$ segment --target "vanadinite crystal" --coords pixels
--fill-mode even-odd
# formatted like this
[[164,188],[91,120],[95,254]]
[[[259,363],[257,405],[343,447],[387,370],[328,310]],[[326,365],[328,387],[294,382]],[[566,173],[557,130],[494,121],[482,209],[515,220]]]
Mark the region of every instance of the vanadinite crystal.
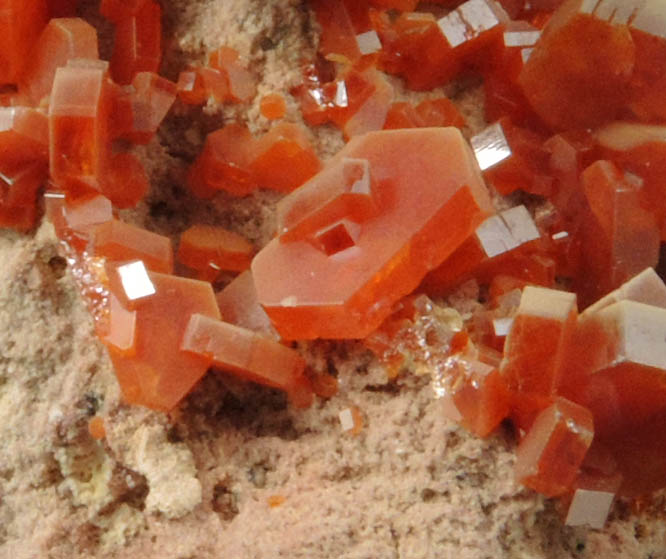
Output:
[[[455,128],[431,128],[370,133],[354,139],[328,163],[326,169],[292,195],[314,215],[305,237],[290,241],[280,238],[273,240],[255,257],[252,267],[259,298],[281,335],[287,339],[330,338],[359,338],[368,335],[390,313],[392,304],[415,288],[426,272],[440,263],[460,245],[473,229],[492,209],[472,154]],[[344,176],[350,191],[362,180],[363,162],[350,167],[350,160],[367,161],[369,180],[355,197],[376,208],[369,216],[323,211],[325,205],[335,206],[340,175]],[[345,171],[336,170],[340,166],[356,170],[345,177]],[[444,239],[439,234],[443,227],[450,232]],[[290,269],[290,274],[275,274],[279,269]]]

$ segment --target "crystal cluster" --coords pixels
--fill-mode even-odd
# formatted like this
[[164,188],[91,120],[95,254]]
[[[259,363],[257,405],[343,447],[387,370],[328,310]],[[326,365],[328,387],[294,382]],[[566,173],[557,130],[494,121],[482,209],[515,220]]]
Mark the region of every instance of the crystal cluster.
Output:
[[[666,232],[666,126],[666,10],[659,0],[439,0],[430,12],[416,0],[311,0],[310,5],[321,29],[317,59],[304,65],[302,84],[258,98],[253,66],[227,45],[209,53],[206,64],[183,67],[176,84],[158,75],[161,58],[161,8],[155,0],[102,0],[100,10],[116,30],[111,61],[99,60],[96,30],[75,15],[77,0],[9,2],[0,15],[0,84],[6,87],[0,97],[0,225],[27,232],[38,222],[38,193],[47,186],[44,203],[101,340],[107,345],[126,401],[165,411],[175,408],[210,367],[286,392],[294,405],[308,406],[315,395],[330,397],[338,389],[334,378],[310,369],[288,340],[359,339],[384,363],[391,378],[407,367],[431,376],[445,415],[486,437],[505,419],[518,433],[516,480],[548,496],[560,496],[569,506],[567,523],[601,526],[615,495],[639,496],[665,487],[666,355],[666,287],[655,271]],[[247,196],[264,187],[284,194],[276,210],[277,235],[257,252],[247,239],[215,225],[196,224],[181,233],[174,260],[197,279],[175,276],[171,239],[119,221],[115,210],[135,206],[149,190],[148,176],[130,146],[150,143],[174,102],[190,105],[255,102],[269,127],[257,136],[238,120],[210,133],[187,175],[188,186],[197,197],[210,198],[221,190],[233,196]],[[396,79],[415,90],[428,90],[471,75],[482,78],[486,128],[466,141],[466,120],[450,100],[440,95],[412,103],[396,99]],[[319,160],[305,126],[289,121],[296,106],[309,126],[333,125],[341,131],[347,145],[326,163]],[[461,292],[478,301],[464,317],[428,297],[458,297]],[[363,415],[354,408],[340,417],[344,428],[359,433]],[[222,272],[239,274],[216,295],[212,286]]]

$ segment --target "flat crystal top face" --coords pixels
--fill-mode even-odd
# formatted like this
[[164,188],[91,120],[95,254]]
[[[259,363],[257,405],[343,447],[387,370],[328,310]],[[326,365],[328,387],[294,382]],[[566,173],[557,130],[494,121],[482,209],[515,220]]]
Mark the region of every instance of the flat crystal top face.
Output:
[[505,211],[498,215],[489,218],[477,228],[476,233],[477,238],[487,256],[491,258],[512,250],[525,243],[539,238],[540,234],[527,209],[521,205]]
[[450,45],[454,48],[474,39],[484,32],[492,29],[504,21],[508,21],[508,16],[491,0],[469,0],[439,20],[438,24]]
[[135,301],[152,295],[156,293],[155,287],[149,276],[147,269],[142,261],[137,261],[126,264],[117,267],[117,272],[120,278],[127,299],[131,301]]
[[662,1],[658,0],[650,1],[635,1],[626,3],[632,6],[637,5],[641,6],[628,17],[630,27],[662,38],[666,38],[666,4]]
[[446,16],[437,21],[442,32],[448,41],[450,45],[454,48],[463,44],[467,41],[467,26],[465,22],[458,11],[452,11]]
[[617,289],[599,300],[595,303],[587,308],[580,316],[582,320],[593,317],[594,314],[604,308],[623,300],[630,300],[662,308],[666,308],[666,285],[652,268],[646,268],[643,272],[639,273]]
[[[597,313],[597,319],[604,325],[610,336],[609,342],[615,353],[608,356],[612,361],[609,365],[627,362],[659,369],[666,369],[666,309],[656,307],[633,301],[624,300],[607,307]],[[611,337],[617,336],[617,340]]]
[[617,121],[606,125],[596,130],[594,136],[601,146],[612,150],[621,151],[630,150],[652,142],[666,142],[666,126],[649,124]]
[[523,291],[519,308],[518,314],[543,318],[562,322],[565,321],[576,308],[576,294],[544,288],[531,286],[527,286]]
[[603,528],[615,496],[614,493],[581,489],[577,489],[569,508],[565,522],[566,526],[577,526],[588,525],[590,528],[599,529]]
[[491,125],[475,136],[470,141],[479,166],[482,171],[489,169],[508,158],[512,156],[512,151],[508,143],[501,124],[498,122]]
[[501,318],[494,319],[492,323],[494,335],[499,337],[503,337],[507,336],[513,324],[514,319],[509,317]]
[[491,258],[507,252],[517,247],[518,245],[507,226],[500,216],[492,216],[477,228],[476,235],[486,255]]
[[530,241],[538,239],[540,235],[539,231],[534,222],[529,212],[525,206],[521,205],[504,211],[500,214],[510,231],[513,237],[520,245]]
[[381,50],[382,46],[376,31],[372,30],[360,34],[356,36],[357,43],[360,51],[362,55],[372,54]]
[[49,114],[55,116],[88,117],[94,118],[98,112],[98,107],[102,92],[103,81],[105,72],[102,68],[69,66],[57,68],[50,101]]
[[537,29],[532,30],[508,30],[504,32],[503,39],[505,47],[531,47],[537,42],[541,35],[541,31]]

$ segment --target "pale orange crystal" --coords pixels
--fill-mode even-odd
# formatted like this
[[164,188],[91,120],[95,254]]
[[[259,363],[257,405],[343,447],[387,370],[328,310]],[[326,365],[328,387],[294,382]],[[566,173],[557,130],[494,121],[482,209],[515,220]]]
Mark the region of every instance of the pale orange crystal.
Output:
[[[427,271],[440,263],[459,246],[491,209],[487,192],[479,176],[475,161],[458,130],[452,127],[374,132],[353,139],[328,163],[327,172],[316,176],[293,196],[301,196],[304,191],[330,190],[327,177],[338,176],[328,170],[351,159],[368,160],[370,177],[378,181],[378,215],[360,224],[360,230],[351,247],[329,255],[306,240],[286,242],[276,238],[255,257],[252,267],[259,298],[281,335],[287,339],[330,338],[363,338],[380,324],[396,301],[414,289]],[[289,274],[276,274],[276,270],[289,269]]]

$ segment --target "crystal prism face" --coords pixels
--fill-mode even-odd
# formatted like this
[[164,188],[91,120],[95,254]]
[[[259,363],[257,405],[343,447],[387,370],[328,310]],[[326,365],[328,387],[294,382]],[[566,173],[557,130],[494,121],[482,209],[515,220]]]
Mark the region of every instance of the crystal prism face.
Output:
[[318,172],[321,167],[321,163],[314,151],[305,129],[299,125],[284,122],[276,125],[267,133],[257,140],[249,168],[257,184],[282,192],[290,192],[300,186]]
[[219,72],[226,84],[227,88],[227,95],[219,101],[229,101],[238,103],[243,102],[248,102],[253,98],[256,93],[256,84],[253,76],[241,63],[239,54],[235,49],[223,46],[209,56],[209,64],[211,68]]
[[194,225],[181,234],[177,257],[180,262],[193,269],[202,272],[212,267],[218,271],[224,270],[241,272],[249,268],[254,252],[254,247],[249,241],[236,233],[217,226]]
[[546,396],[553,395],[561,380],[566,362],[564,358],[575,330],[577,314],[576,294],[548,289],[528,286],[523,290],[518,311],[506,340],[504,357],[500,370],[510,389],[525,393],[531,393]]
[[[519,81],[530,104],[541,119],[552,128],[558,130],[588,127],[592,128],[613,119],[628,100],[630,81],[636,59],[636,49],[627,25],[617,25],[612,19],[617,16],[622,20],[627,12],[626,8],[616,9],[615,2],[586,2],[565,2],[558,10],[535,47],[520,74]],[[569,60],[576,60],[576,65],[570,64]]]
[[515,249],[524,244],[540,238],[540,234],[527,209],[521,205],[507,210],[496,216],[489,218],[476,229],[476,236],[487,258],[491,258]]
[[602,147],[615,151],[627,151],[648,144],[655,142],[659,143],[666,142],[666,126],[660,125],[648,124],[620,121],[615,121],[597,129],[594,134],[595,138]]
[[94,188],[98,187],[104,158],[108,149],[106,133],[109,105],[109,101],[105,83],[106,73],[103,68],[91,66],[87,67],[70,65],[56,70],[49,108],[50,146],[50,171],[53,178],[65,185],[69,182],[75,182]]
[[115,81],[121,84],[129,84],[138,72],[157,72],[161,59],[161,6],[153,0],[146,0],[134,14],[117,22],[114,44],[114,48],[111,60],[111,73]]
[[[343,150],[328,163],[328,169],[344,164],[347,159],[368,160],[372,180],[377,180],[377,215],[362,222],[355,248],[341,253],[345,258],[330,257],[305,241],[282,242],[280,238],[273,240],[255,257],[252,267],[259,299],[282,336],[288,339],[305,339],[318,337],[345,338],[363,337],[378,325],[389,313],[393,303],[413,289],[429,269],[439,264],[464,240],[491,209],[486,189],[480,179],[474,159],[458,130],[451,128],[430,128],[369,133],[351,140]],[[337,174],[324,172],[302,188],[332,190],[327,178]],[[275,275],[275,270],[290,269],[290,274]],[[447,231],[446,242],[441,242],[443,230]],[[441,241],[431,242],[436,237]]]
[[143,6],[147,0],[101,0],[100,7],[100,13],[106,18],[115,23],[128,19],[135,15]]
[[180,347],[183,351],[210,359],[214,367],[232,372],[244,379],[284,390],[289,393],[301,390],[305,365],[303,358],[295,351],[277,342],[241,327],[195,313],[191,316],[181,342]]
[[114,294],[110,292],[109,299],[109,307],[108,330],[100,336],[102,342],[113,348],[121,355],[125,357],[133,357],[136,352],[136,322],[137,312],[125,308]]
[[126,299],[130,301],[136,301],[150,296],[156,293],[155,287],[150,278],[145,265],[142,261],[137,261],[121,265],[116,268]]
[[581,320],[591,317],[596,313],[606,307],[623,300],[628,300],[666,309],[666,286],[651,266],[635,276],[614,291],[605,296],[589,307],[579,316]]
[[141,260],[149,270],[172,274],[173,268],[173,254],[170,238],[113,219],[94,228],[91,237],[91,248],[94,255],[104,257],[111,261],[120,262],[137,259]]
[[509,413],[509,395],[506,385],[496,368],[478,361],[459,360],[453,372],[444,385],[439,384],[439,396],[451,401],[444,406],[454,413],[448,416],[453,418],[457,415],[461,424],[480,437],[487,437]]
[[466,241],[441,265],[427,275],[422,284],[427,293],[444,294],[471,277],[475,277],[480,281],[490,282],[495,275],[502,274],[525,278],[526,283],[549,283],[536,281],[538,274],[537,268],[549,268],[551,263],[545,259],[539,263],[537,258],[541,250],[539,246],[540,234],[528,210],[523,206],[516,206],[488,218],[476,229],[475,234]]
[[576,475],[594,436],[593,417],[589,410],[564,398],[557,398],[555,402],[540,413],[518,447],[515,469],[516,479],[527,486],[551,497],[564,494],[575,480]]
[[11,0],[3,3],[0,19],[0,84],[16,84],[23,71],[28,59],[28,54],[49,19],[45,0],[39,0],[32,2],[24,2],[20,0]]
[[577,288],[584,303],[588,304],[611,291],[647,267],[656,266],[659,258],[660,232],[655,216],[643,207],[641,197],[644,187],[633,176],[621,172],[619,168],[609,161],[599,160],[584,170],[581,176],[583,190],[590,209],[581,229],[582,245],[582,269],[579,275]]
[[154,136],[158,128],[176,99],[177,87],[174,83],[151,72],[138,72],[134,78],[127,94],[119,96],[116,100],[116,110],[118,114],[114,114],[114,120],[123,120],[123,125],[116,125],[114,137],[120,137],[137,144],[147,144]]
[[566,526],[581,526],[585,525],[595,529],[603,529],[609,512],[615,496],[614,493],[581,489],[577,489],[574,494],[573,498],[568,510],[565,522]]
[[223,321],[249,329],[274,339],[280,339],[263,307],[259,304],[252,274],[249,269],[240,274],[223,289],[217,293],[216,297]]

